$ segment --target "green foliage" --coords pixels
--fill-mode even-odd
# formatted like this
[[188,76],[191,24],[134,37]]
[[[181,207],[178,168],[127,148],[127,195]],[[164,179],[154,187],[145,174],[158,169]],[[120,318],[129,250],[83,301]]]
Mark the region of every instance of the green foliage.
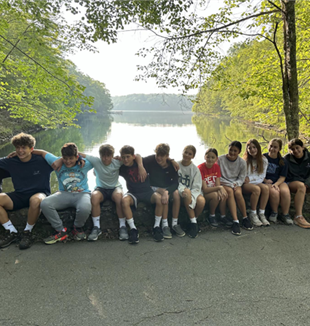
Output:
[[[285,118],[283,110],[281,69],[279,57],[272,43],[264,38],[258,36],[256,40],[241,42],[232,46],[227,55],[214,69],[198,96],[193,108],[194,112],[218,114],[228,114],[234,117],[241,117],[248,120],[277,125],[283,129],[285,125]],[[310,3],[298,1],[296,6],[297,28],[297,52],[299,83],[300,104],[301,131],[308,133],[308,118],[310,113],[309,106],[310,96],[308,83],[310,79],[309,72],[309,42],[310,32],[308,28],[308,23],[310,15]],[[282,56],[283,38],[280,33],[277,37],[277,46]],[[270,27],[273,21],[278,19],[279,25],[278,29],[282,30],[282,24],[278,17],[270,17]],[[267,37],[272,37],[271,32],[262,25],[262,32]]]
[[47,11],[45,1],[36,1],[37,8],[33,2],[14,1],[10,2],[6,1],[1,4],[0,37],[0,108],[9,111],[12,117],[19,118],[47,127],[54,127],[60,124],[71,125],[77,113],[81,112],[81,105],[91,105],[92,100],[83,94],[84,88],[75,81],[69,73],[70,62],[63,58],[66,45],[61,38],[63,27],[59,19]]

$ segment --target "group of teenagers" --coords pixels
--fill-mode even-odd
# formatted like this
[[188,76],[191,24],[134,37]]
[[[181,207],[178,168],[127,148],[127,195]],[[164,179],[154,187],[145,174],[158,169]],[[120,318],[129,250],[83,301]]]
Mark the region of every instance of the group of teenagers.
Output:
[[[79,152],[75,143],[66,143],[61,149],[62,156],[58,157],[46,151],[34,149],[36,140],[32,135],[21,133],[14,136],[11,141],[16,150],[4,158],[0,159],[0,179],[11,176],[15,192],[0,193],[0,222],[5,230],[0,239],[0,249],[18,241],[20,250],[29,248],[33,240],[32,231],[41,211],[56,231],[43,240],[47,245],[67,240],[69,234],[57,211],[72,207],[76,209],[76,215],[72,232],[73,239],[95,241],[102,234],[100,223],[101,204],[106,200],[114,200],[119,221],[119,240],[128,240],[131,245],[139,242],[139,234],[134,221],[133,212],[140,201],[155,205],[155,218],[153,230],[153,239],[157,242],[172,238],[172,233],[182,238],[186,234],[178,222],[180,205],[184,205],[190,221],[187,233],[192,238],[196,238],[199,231],[197,218],[203,211],[206,204],[209,208],[208,223],[215,227],[221,224],[231,228],[232,235],[241,235],[240,225],[247,230],[253,230],[253,226],[267,226],[280,220],[287,225],[295,224],[303,228],[310,228],[310,223],[303,217],[302,210],[306,193],[310,185],[310,155],[300,139],[292,139],[288,144],[289,153],[285,157],[281,157],[282,143],[281,139],[272,139],[268,146],[268,153],[263,154],[259,142],[254,139],[248,140],[242,159],[240,155],[243,145],[238,141],[231,142],[228,147],[228,153],[220,156],[215,148],[208,148],[205,153],[204,162],[196,167],[192,161],[197,151],[193,144],[184,147],[182,160],[175,162],[169,155],[170,149],[168,144],[162,143],[156,146],[155,154],[143,158],[137,154],[132,146],[123,146],[120,150],[120,156],[114,156],[114,148],[108,144],[101,145],[99,149],[99,157],[84,154]],[[7,211],[20,209],[29,206],[26,226],[23,232],[18,232],[8,216]],[[59,185],[59,191],[51,195],[50,190],[50,173],[55,170]],[[92,192],[88,186],[87,172],[93,168],[96,176],[96,187]],[[292,220],[289,214],[291,192],[296,194],[294,200],[296,214]],[[93,224],[92,232],[87,236],[83,228],[91,213]],[[125,179],[128,191],[124,195],[119,179],[119,175]],[[244,195],[250,196],[250,211],[248,217]],[[168,207],[170,203],[172,214],[171,225],[168,224]],[[271,214],[266,218],[265,209],[269,200]],[[228,207],[232,219],[226,217],[226,207]],[[237,214],[237,206],[242,215],[240,223]],[[215,214],[217,207],[221,215],[218,219]],[[283,214],[278,215],[279,204]]]

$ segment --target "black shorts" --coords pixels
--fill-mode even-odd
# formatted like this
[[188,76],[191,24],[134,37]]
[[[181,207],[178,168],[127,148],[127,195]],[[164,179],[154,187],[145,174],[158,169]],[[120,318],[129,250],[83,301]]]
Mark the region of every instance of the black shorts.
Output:
[[134,202],[134,205],[136,209],[139,201],[146,203],[151,204],[151,197],[153,196],[154,192],[150,187],[150,190],[146,192],[141,193],[137,193],[133,194],[129,192],[128,192],[123,196],[129,196],[133,198]]
[[108,200],[106,199],[112,200],[112,195],[115,189],[117,189],[117,187],[112,189],[105,189],[100,187],[96,187],[94,191],[98,191],[101,192],[104,198],[104,200]]
[[13,203],[13,210],[18,210],[27,207],[29,207],[29,201],[32,196],[41,192],[32,193],[28,194],[16,192],[12,192],[8,193],[5,193],[9,196]]

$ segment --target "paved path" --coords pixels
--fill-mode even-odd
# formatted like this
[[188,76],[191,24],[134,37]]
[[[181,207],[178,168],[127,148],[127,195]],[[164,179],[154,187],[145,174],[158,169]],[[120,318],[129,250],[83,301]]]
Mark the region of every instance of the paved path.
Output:
[[309,284],[310,264],[309,242],[310,231],[293,226],[278,225],[251,231],[242,231],[242,236],[238,237],[232,235],[226,230],[214,230],[200,234],[197,239],[177,238],[160,243],[156,243],[150,238],[141,239],[139,245],[134,246],[118,241],[106,241],[58,244],[49,246],[37,242],[30,250],[20,251],[15,245],[0,251],[0,273],[1,279],[0,302],[0,326],[79,325],[122,325],[126,326],[147,325],[251,325],[310,325],[310,288]]

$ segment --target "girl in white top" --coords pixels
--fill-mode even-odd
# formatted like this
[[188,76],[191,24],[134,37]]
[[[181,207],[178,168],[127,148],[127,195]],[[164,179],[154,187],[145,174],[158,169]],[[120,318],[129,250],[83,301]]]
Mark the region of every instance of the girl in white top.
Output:
[[[197,217],[201,214],[204,208],[205,204],[205,199],[202,194],[202,180],[201,175],[199,169],[192,163],[192,159],[195,157],[196,149],[193,145],[189,145],[184,148],[183,153],[183,159],[178,162],[180,169],[178,170],[179,178],[179,185],[178,189],[191,222],[189,233],[188,235],[193,238],[197,238],[198,232]],[[173,225],[172,229],[173,228],[178,236],[178,230],[175,230]]]
[[[268,161],[262,154],[261,147],[256,139],[250,139],[247,143],[245,152],[243,158],[247,164],[247,175],[244,183],[242,187],[244,194],[250,194],[250,201],[251,211],[249,215],[252,222],[254,226],[269,226],[270,224],[265,216],[265,208],[267,204],[269,197],[269,187],[265,184],[263,182],[265,178],[268,165]],[[257,206],[259,200],[259,213],[257,216]]]

